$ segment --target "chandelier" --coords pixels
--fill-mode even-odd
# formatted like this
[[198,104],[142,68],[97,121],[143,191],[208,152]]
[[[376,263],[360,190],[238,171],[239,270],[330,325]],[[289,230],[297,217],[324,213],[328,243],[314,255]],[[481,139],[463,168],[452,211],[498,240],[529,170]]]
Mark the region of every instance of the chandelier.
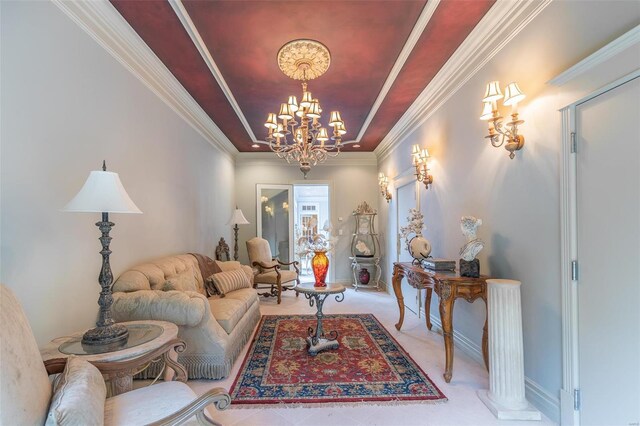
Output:
[[320,124],[322,109],[318,99],[313,97],[308,88],[308,81],[317,78],[326,72],[330,65],[331,57],[328,48],[316,40],[298,39],[285,44],[279,51],[277,56],[279,67],[284,74],[293,79],[302,81],[302,96],[299,104],[296,96],[289,96],[287,102],[281,104],[279,114],[269,113],[265,126],[268,130],[266,141],[272,151],[289,163],[293,161],[298,162],[305,179],[311,167],[323,162],[329,157],[335,157],[340,153],[342,146],[342,136],[347,132],[339,111],[331,111],[328,126],[333,128],[330,135],[328,129]]

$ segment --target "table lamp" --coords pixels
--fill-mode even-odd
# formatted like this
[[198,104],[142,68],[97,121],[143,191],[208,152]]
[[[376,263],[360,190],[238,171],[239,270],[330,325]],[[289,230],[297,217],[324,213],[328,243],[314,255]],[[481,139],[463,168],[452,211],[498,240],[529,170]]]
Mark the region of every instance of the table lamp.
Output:
[[125,326],[115,323],[111,315],[113,274],[110,267],[109,258],[110,252],[109,247],[111,239],[109,232],[115,224],[109,221],[108,213],[142,213],[129,197],[123,186],[117,173],[106,171],[106,165],[103,161],[102,171],[92,171],[81,189],[71,201],[64,207],[62,211],[75,212],[102,213],[102,220],[96,224],[102,234],[99,239],[102,245],[102,266],[99,277],[99,282],[101,289],[98,304],[100,306],[99,317],[95,328],[88,330],[83,336],[81,344],[95,346],[125,344],[129,333]]
[[237,206],[233,213],[227,225],[233,225],[234,233],[234,260],[238,261],[238,235],[239,225],[249,224],[249,222],[244,216],[241,210]]

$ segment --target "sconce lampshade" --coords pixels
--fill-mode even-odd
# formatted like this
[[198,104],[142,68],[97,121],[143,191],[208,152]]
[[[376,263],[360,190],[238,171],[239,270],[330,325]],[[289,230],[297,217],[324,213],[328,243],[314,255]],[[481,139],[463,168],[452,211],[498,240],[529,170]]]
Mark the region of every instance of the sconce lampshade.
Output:
[[320,110],[318,100],[314,99],[309,107],[309,109],[307,113],[307,116],[311,118],[320,118],[321,116],[319,110]]
[[249,222],[244,216],[241,210],[241,209],[236,208],[232,214],[231,218],[227,224],[227,226],[236,225],[240,225],[249,224]]
[[481,114],[480,119],[485,121],[490,119],[493,117],[492,104],[491,102],[483,102],[483,109]]
[[136,206],[127,193],[124,188],[117,173],[106,171],[91,171],[89,176],[81,189],[76,195],[63,209],[63,211],[72,212],[128,213],[142,214],[141,210]]
[[483,101],[484,102],[492,102],[497,100],[503,97],[500,88],[499,81],[493,81],[488,83]]
[[526,97],[521,91],[517,84],[515,82],[511,82],[505,89],[505,99],[503,103],[506,106],[512,105],[518,103]]

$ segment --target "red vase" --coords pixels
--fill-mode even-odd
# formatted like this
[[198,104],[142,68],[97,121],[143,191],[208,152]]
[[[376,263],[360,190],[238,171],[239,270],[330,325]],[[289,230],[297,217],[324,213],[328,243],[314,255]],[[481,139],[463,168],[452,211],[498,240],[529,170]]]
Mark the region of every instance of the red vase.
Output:
[[368,285],[370,281],[370,275],[369,271],[365,268],[362,268],[359,273],[359,279],[360,283],[364,285]]
[[316,251],[315,255],[311,261],[315,279],[314,287],[326,287],[326,282],[325,282],[328,270],[329,264],[329,260],[327,256],[325,251]]

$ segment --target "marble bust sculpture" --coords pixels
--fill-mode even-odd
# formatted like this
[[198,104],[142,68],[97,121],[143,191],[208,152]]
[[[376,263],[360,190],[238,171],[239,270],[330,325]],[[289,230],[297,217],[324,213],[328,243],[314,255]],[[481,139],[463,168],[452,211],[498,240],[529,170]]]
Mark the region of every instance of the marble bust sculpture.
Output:
[[461,219],[461,229],[463,234],[467,240],[466,244],[460,249],[460,258],[461,256],[460,267],[461,275],[466,276],[479,277],[479,263],[476,258],[478,254],[484,246],[484,242],[477,238],[477,228],[482,225],[482,220],[471,216],[463,216]]

